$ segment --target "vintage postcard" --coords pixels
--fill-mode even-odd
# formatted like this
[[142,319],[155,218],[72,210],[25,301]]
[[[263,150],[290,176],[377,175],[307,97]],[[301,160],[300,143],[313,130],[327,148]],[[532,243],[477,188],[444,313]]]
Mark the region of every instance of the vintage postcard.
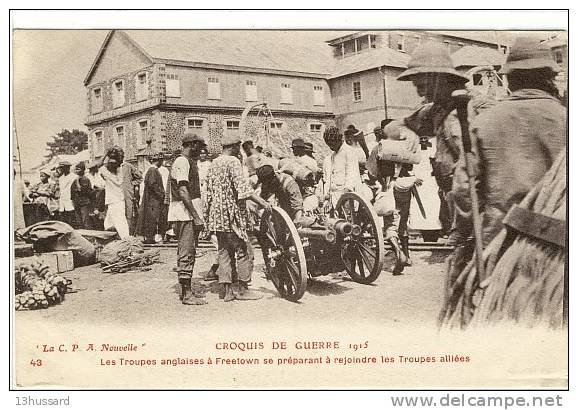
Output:
[[122,29],[75,30],[12,28],[13,178],[13,389],[567,389],[568,383],[566,192],[568,37],[565,31],[532,31],[408,29],[339,29],[328,30]]

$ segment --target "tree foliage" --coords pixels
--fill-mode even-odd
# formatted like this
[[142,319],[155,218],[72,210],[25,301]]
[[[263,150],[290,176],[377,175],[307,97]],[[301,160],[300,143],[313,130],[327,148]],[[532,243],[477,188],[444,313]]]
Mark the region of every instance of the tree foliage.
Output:
[[84,132],[77,129],[69,130],[65,129],[53,136],[52,137],[52,141],[47,142],[47,148],[48,154],[45,156],[49,162],[54,157],[58,155],[74,155],[81,151],[88,149],[88,135]]

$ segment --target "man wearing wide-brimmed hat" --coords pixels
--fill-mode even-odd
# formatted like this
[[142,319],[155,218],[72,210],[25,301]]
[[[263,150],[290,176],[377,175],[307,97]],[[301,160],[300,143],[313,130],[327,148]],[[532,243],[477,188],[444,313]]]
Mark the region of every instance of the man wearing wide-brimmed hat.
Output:
[[441,204],[439,217],[445,234],[450,234],[453,218],[453,208],[448,194],[451,190],[455,165],[460,156],[461,146],[461,132],[452,100],[452,92],[464,88],[469,79],[456,70],[448,49],[444,44],[431,42],[420,45],[414,52],[408,64],[408,69],[398,77],[398,81],[412,81],[419,96],[424,98],[425,105],[408,117],[403,120],[403,124],[420,136],[436,137],[436,153],[432,164],[433,172],[439,187],[439,193]]
[[[241,140],[237,135],[225,135],[222,141],[223,153],[213,160],[207,174],[206,186],[207,192],[204,208],[204,217],[206,224],[206,231],[217,236],[218,250],[218,265],[217,274],[223,289],[222,295],[225,301],[258,299],[262,296],[249,289],[253,268],[253,252],[248,235],[248,216],[245,202],[248,199],[269,210],[271,206],[254,192],[248,179],[243,174],[242,164],[238,158],[240,152]],[[233,288],[235,264],[236,260],[237,286]]]
[[311,156],[307,155],[308,150],[313,151],[313,145],[305,141],[301,138],[297,138],[292,141],[292,143],[290,147],[293,152],[295,160],[302,165],[307,168],[316,175],[319,171],[317,163]]
[[[502,229],[502,220],[512,205],[519,203],[544,175],[560,152],[566,148],[566,109],[561,103],[554,79],[560,68],[554,60],[550,49],[541,42],[539,37],[524,35],[516,40],[505,63],[500,72],[506,75],[511,94],[496,105],[480,114],[471,124],[472,142],[477,154],[477,168],[479,184],[479,194],[483,212],[482,223],[484,244],[488,244]],[[467,214],[470,208],[468,179],[464,165],[461,160],[455,172],[453,195],[461,214]],[[458,218],[457,229],[468,233],[471,229],[471,220]]]

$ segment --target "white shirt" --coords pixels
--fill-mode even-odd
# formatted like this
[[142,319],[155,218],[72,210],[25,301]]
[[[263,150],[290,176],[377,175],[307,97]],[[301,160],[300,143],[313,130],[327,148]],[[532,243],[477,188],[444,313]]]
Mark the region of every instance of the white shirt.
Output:
[[338,199],[346,190],[353,191],[361,182],[358,160],[355,151],[347,144],[343,143],[338,152],[334,152],[325,158],[323,168],[325,187],[325,193],[331,195],[332,202],[335,204]]
[[295,160],[299,163],[304,166],[311,171],[315,173],[318,172],[318,168],[317,161],[313,158],[306,155],[304,155],[300,157],[295,157]]
[[94,187],[101,188],[105,188],[105,181],[98,172],[94,175],[90,173],[87,174],[87,176],[90,181],[92,186]]
[[161,176],[164,190],[167,191],[168,177],[169,179],[170,172],[167,167],[166,167],[163,165],[161,165],[158,169]]
[[211,164],[211,161],[199,161],[197,163],[199,175],[199,181],[202,189],[205,187],[208,170]]
[[68,211],[74,211],[74,206],[71,197],[71,189],[72,183],[76,180],[78,176],[71,172],[67,175],[63,175],[59,177],[60,198],[59,199],[59,212]]
[[[183,201],[173,199],[171,194],[168,213],[168,221],[190,221],[194,219],[185,206]],[[173,163],[170,173],[171,178],[174,178],[178,183],[184,181],[189,181],[189,176],[190,164],[186,157],[180,155]],[[178,192],[174,194],[178,196]]]
[[108,170],[104,165],[99,170],[100,175],[101,175],[105,182],[105,204],[108,205],[114,203],[120,202],[124,202],[124,197],[122,184],[123,184],[122,172],[119,166],[116,174],[114,174]]

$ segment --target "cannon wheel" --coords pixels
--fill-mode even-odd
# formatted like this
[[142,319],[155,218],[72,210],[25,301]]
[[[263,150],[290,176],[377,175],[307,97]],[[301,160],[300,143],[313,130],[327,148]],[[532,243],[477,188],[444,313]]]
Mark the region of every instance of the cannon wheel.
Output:
[[356,237],[351,237],[350,241],[343,244],[341,251],[341,258],[348,273],[355,282],[369,284],[375,281],[379,276],[381,272],[384,260],[384,245],[383,232],[378,221],[378,217],[370,203],[356,193],[349,192],[342,195],[337,204],[336,209],[339,217],[347,220],[353,224],[359,225],[362,230],[362,234]]
[[[286,212],[278,207],[273,207],[271,214],[264,213],[261,219],[260,234],[260,242],[267,271],[267,275],[283,298],[296,302],[304,295],[307,285],[308,276],[305,255],[300,237],[292,221]],[[275,257],[271,258],[269,253],[278,253]]]

